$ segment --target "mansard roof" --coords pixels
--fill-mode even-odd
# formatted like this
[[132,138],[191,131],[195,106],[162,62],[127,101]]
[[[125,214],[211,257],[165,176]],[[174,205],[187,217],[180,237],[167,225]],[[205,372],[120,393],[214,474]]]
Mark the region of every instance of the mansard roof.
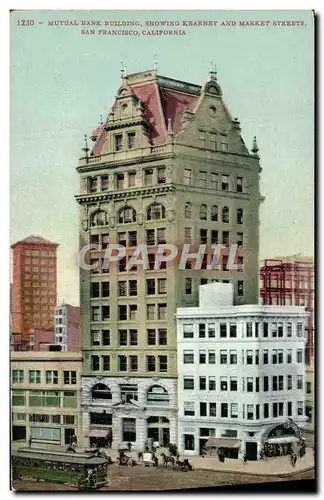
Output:
[[19,245],[30,244],[41,245],[56,246],[54,247],[60,246],[56,243],[54,243],[39,236],[31,235],[17,242],[10,246],[13,248]]

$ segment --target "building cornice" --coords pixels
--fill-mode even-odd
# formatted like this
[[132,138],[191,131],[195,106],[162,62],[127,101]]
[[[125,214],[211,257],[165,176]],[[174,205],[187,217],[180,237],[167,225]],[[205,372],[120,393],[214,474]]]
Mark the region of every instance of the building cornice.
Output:
[[115,200],[128,199],[155,195],[164,194],[172,192],[175,192],[175,185],[164,185],[160,186],[145,188],[136,188],[132,190],[128,190],[88,194],[87,193],[75,196],[76,201],[81,205],[84,204],[95,203],[102,202],[110,200]]

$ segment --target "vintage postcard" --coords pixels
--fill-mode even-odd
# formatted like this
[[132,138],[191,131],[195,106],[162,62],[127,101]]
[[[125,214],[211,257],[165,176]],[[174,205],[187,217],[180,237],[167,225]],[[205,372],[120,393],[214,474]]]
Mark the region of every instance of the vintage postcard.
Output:
[[212,10],[38,10],[12,10],[10,14],[10,61],[11,277],[10,286],[11,488],[17,491],[256,491],[315,491],[315,468],[314,213],[314,47],[315,13],[310,10]]

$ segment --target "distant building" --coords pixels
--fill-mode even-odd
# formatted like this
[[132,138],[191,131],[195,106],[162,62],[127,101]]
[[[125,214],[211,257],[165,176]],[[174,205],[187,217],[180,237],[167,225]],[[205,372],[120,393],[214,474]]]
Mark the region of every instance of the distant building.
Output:
[[34,329],[47,330],[53,330],[53,315],[57,299],[57,285],[56,254],[58,245],[38,236],[30,236],[17,242],[11,246],[13,253],[12,307],[12,334],[21,336],[22,342],[26,344],[30,335],[30,330]]
[[305,413],[305,361],[304,357],[306,313],[304,307],[245,305],[233,306],[233,285],[212,283],[200,287],[200,307],[177,309],[178,359],[178,446],[180,453],[188,455],[202,454],[205,447],[212,449],[224,448],[226,455],[232,458],[247,456],[251,460],[259,459],[261,449],[272,452],[271,448],[296,443],[299,438],[299,428],[304,428],[307,420]]
[[55,314],[55,325],[54,340],[55,344],[62,346],[62,351],[66,351],[77,352],[81,350],[80,323],[80,308],[72,305],[64,303],[56,307]]
[[79,440],[82,435],[82,419],[80,401],[81,377],[82,357],[81,353],[39,352],[11,352],[12,434],[12,442],[29,443],[30,438],[32,446],[47,448],[49,444],[58,445],[68,445],[72,436],[76,435]]
[[299,254],[287,257],[280,257],[272,259],[267,259],[261,262],[260,277],[260,291],[261,303],[265,305],[273,305],[304,306],[309,313],[306,329],[307,333],[306,352],[306,363],[311,364],[314,357],[314,305],[315,301],[314,280],[314,259],[311,257],[305,257]]

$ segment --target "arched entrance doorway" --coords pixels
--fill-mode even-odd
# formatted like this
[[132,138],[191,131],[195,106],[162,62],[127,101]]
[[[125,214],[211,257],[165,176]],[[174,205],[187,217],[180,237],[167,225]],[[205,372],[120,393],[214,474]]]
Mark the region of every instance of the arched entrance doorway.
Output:
[[300,436],[296,433],[296,429],[292,426],[288,426],[284,424],[280,424],[270,429],[264,441],[264,452],[265,456],[272,457],[286,455],[293,451],[296,445],[300,440]]

